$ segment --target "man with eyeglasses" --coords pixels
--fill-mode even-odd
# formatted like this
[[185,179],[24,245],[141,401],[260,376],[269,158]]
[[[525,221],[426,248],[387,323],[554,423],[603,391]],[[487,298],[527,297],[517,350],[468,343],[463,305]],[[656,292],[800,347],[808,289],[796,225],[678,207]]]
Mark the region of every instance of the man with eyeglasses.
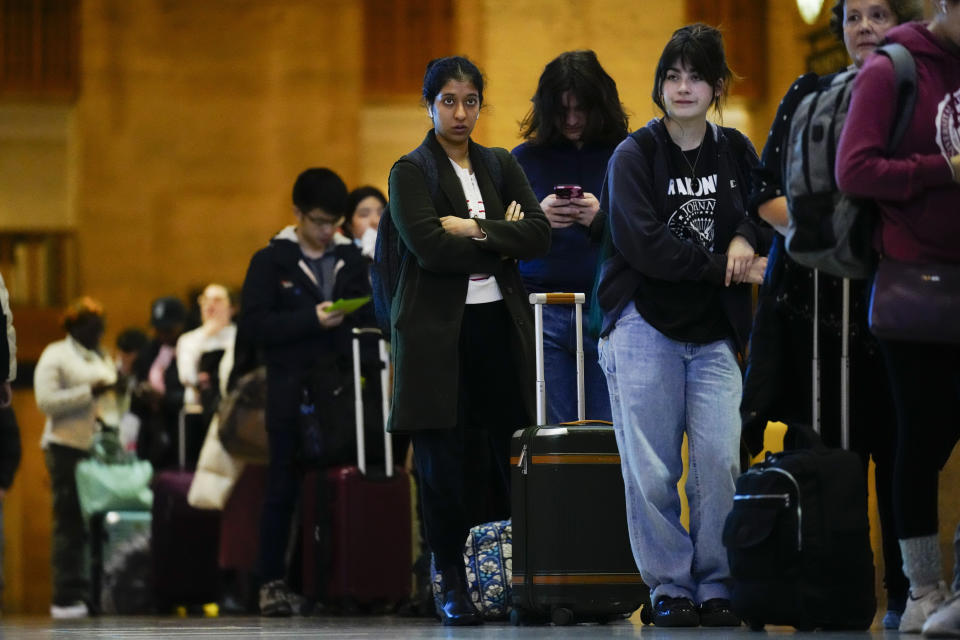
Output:
[[[293,212],[297,223],[283,229],[251,259],[242,290],[237,352],[247,340],[259,349],[267,369],[267,398],[266,417],[270,454],[267,493],[262,513],[259,545],[260,613],[265,616],[290,616],[300,599],[287,586],[285,559],[291,523],[301,483],[297,462],[299,446],[298,416],[305,388],[316,380],[319,369],[327,380],[340,374],[339,369],[350,362],[350,330],[342,312],[328,310],[334,300],[371,295],[366,264],[358,248],[336,230],[344,218],[348,193],[342,179],[329,168],[309,168],[299,175],[293,187]],[[325,418],[352,424],[352,403],[348,398],[347,416],[339,416],[339,408],[317,406],[317,412]]]

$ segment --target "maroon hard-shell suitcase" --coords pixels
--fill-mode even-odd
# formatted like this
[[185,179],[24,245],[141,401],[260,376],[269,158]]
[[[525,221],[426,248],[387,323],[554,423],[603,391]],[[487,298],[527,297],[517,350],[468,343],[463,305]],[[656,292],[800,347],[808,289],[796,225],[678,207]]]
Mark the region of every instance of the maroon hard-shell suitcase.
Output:
[[[353,355],[358,464],[341,466],[306,474],[303,489],[303,592],[308,597],[340,601],[397,603],[410,597],[412,573],[410,483],[408,475],[393,464],[390,434],[384,433],[385,469],[383,473],[368,472],[366,465],[359,359],[359,336],[366,333],[380,334],[376,329],[354,329]],[[380,339],[382,407],[386,424],[387,404],[388,361],[384,341]]]
[[260,521],[266,493],[267,479],[267,465],[248,464],[244,468],[234,486],[221,512],[220,529],[219,566],[223,569],[255,571],[259,552]]
[[220,512],[196,509],[188,504],[187,496],[195,473],[184,470],[185,456],[183,432],[185,427],[181,418],[179,458],[181,469],[162,471],[155,476],[153,487],[154,494],[151,537],[155,594],[159,611],[163,612],[175,605],[203,604],[217,601],[219,596],[218,552],[220,527]]

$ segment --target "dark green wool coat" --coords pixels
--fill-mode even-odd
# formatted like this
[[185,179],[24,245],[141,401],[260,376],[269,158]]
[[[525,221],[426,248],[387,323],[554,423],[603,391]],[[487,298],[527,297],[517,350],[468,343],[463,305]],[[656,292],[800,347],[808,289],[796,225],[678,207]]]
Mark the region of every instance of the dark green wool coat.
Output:
[[[494,149],[502,168],[502,197],[498,192],[474,142],[469,143],[470,160],[484,201],[486,220],[477,220],[487,237],[482,241],[452,235],[443,231],[439,218],[449,215],[468,217],[465,195],[452,165],[431,129],[422,143],[435,157],[440,185],[435,200],[431,196],[422,170],[410,160],[402,157],[392,168],[389,180],[390,211],[400,237],[410,252],[401,271],[391,313],[394,378],[393,404],[388,429],[394,433],[456,426],[459,379],[459,338],[470,273],[494,274],[513,324],[511,339],[503,352],[510,355],[502,364],[517,371],[530,425],[535,419],[535,387],[533,315],[515,259],[534,259],[547,254],[550,244],[550,226],[518,163],[505,149]],[[513,199],[521,205],[525,217],[517,223],[504,220],[505,208]]]

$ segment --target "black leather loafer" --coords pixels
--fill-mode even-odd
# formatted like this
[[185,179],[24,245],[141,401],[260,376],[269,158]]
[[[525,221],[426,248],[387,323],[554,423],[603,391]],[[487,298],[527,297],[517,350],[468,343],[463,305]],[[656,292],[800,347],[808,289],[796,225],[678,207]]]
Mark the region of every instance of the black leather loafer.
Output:
[[701,603],[699,612],[701,625],[707,627],[737,627],[741,625],[741,619],[733,612],[730,600],[719,598],[714,598]]
[[663,596],[658,598],[653,608],[653,622],[655,626],[670,627],[695,627],[700,625],[700,617],[696,605],[688,598]]
[[460,590],[452,590],[446,592],[443,605],[440,611],[441,621],[444,626],[469,626],[482,624],[483,620],[477,612],[466,593]]

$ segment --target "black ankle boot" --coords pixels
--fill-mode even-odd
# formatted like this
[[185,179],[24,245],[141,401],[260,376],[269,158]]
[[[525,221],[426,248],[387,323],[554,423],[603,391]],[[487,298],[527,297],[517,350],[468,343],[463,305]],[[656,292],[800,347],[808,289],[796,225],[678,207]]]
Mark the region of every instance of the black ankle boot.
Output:
[[465,569],[461,567],[449,567],[441,571],[444,587],[444,594],[442,607],[440,611],[441,623],[446,626],[465,626],[482,624],[482,620],[472,603],[466,589]]

